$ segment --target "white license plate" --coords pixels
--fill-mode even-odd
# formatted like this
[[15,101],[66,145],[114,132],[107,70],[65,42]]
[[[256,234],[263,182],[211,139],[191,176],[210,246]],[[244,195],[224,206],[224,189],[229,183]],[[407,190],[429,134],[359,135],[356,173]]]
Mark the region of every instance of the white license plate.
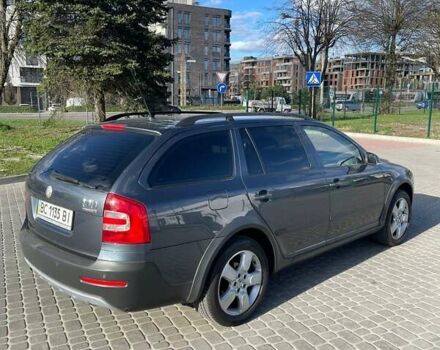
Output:
[[68,230],[72,230],[73,215],[73,211],[62,207],[51,204],[42,200],[38,200],[36,210],[36,217],[41,218],[41,219]]

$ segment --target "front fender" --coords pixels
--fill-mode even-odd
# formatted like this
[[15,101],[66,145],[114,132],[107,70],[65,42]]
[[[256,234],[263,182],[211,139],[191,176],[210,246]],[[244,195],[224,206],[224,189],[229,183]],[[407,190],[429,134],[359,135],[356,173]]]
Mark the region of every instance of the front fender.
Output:
[[399,174],[394,180],[391,184],[386,194],[385,195],[385,200],[384,209],[382,213],[380,223],[381,221],[381,225],[385,225],[387,216],[391,203],[392,200],[399,189],[403,186],[408,186],[412,189],[412,193],[414,193],[414,186],[412,182],[408,177],[403,175],[404,174]]

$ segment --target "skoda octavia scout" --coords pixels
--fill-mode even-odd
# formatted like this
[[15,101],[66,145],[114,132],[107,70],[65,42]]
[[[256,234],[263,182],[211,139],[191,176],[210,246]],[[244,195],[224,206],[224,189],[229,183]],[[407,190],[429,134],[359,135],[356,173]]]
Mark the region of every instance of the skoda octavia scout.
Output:
[[342,133],[320,122],[292,115],[249,114],[157,115],[154,119],[126,113],[107,123],[88,127],[45,156],[30,173],[26,183],[26,218],[19,236],[24,256],[32,270],[55,287],[76,298],[94,304],[126,310],[137,310],[175,303],[191,304],[206,316],[223,325],[237,325],[249,319],[264,298],[270,275],[292,264],[364,236],[371,235],[378,241],[389,246],[400,244],[404,240],[410,220],[413,195],[413,175],[408,169],[379,159]]

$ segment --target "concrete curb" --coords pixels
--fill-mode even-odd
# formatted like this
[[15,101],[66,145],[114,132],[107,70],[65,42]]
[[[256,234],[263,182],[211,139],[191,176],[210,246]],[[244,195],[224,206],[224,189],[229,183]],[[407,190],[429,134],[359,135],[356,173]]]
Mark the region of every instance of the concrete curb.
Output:
[[27,175],[28,174],[23,174],[23,175],[4,177],[0,177],[0,185],[10,184],[19,182],[23,182],[26,179]]
[[392,136],[375,134],[361,133],[357,133],[345,132],[349,137],[356,138],[367,138],[379,140],[397,141],[399,142],[416,143],[427,144],[440,146],[440,140],[435,139],[431,139],[415,138],[410,137]]

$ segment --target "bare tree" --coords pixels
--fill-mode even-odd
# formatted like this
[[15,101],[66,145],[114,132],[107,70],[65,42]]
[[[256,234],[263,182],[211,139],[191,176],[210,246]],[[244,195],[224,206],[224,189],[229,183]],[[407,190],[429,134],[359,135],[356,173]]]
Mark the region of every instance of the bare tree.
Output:
[[353,15],[352,28],[351,32],[355,42],[377,50],[382,50],[386,53],[385,64],[385,87],[387,91],[384,101],[383,108],[386,112],[389,111],[391,99],[391,91],[395,86],[397,78],[397,65],[399,54],[404,52],[409,49],[419,31],[427,12],[428,5],[432,0],[354,0],[351,7],[351,11]]
[[413,48],[418,56],[424,59],[427,65],[432,69],[434,76],[434,80],[439,80],[440,76],[440,3],[437,1],[431,3],[430,8],[426,9],[425,13],[425,17],[413,46]]
[[23,33],[23,14],[21,2],[16,0],[15,4],[10,5],[11,1],[5,0],[0,0],[0,96],[2,96],[7,78],[9,69],[16,50]]
[[[276,45],[275,50],[279,52],[284,52],[289,51],[297,57],[306,70],[321,70],[323,76],[325,75],[328,63],[329,52],[340,40],[348,35],[348,30],[352,15],[347,9],[348,0],[288,0],[283,7],[278,10],[279,14],[279,18],[271,24],[272,28],[270,41]],[[309,102],[309,108],[313,117],[316,118],[316,95],[312,89],[312,98]],[[322,66],[319,66],[319,61],[322,57]]]

